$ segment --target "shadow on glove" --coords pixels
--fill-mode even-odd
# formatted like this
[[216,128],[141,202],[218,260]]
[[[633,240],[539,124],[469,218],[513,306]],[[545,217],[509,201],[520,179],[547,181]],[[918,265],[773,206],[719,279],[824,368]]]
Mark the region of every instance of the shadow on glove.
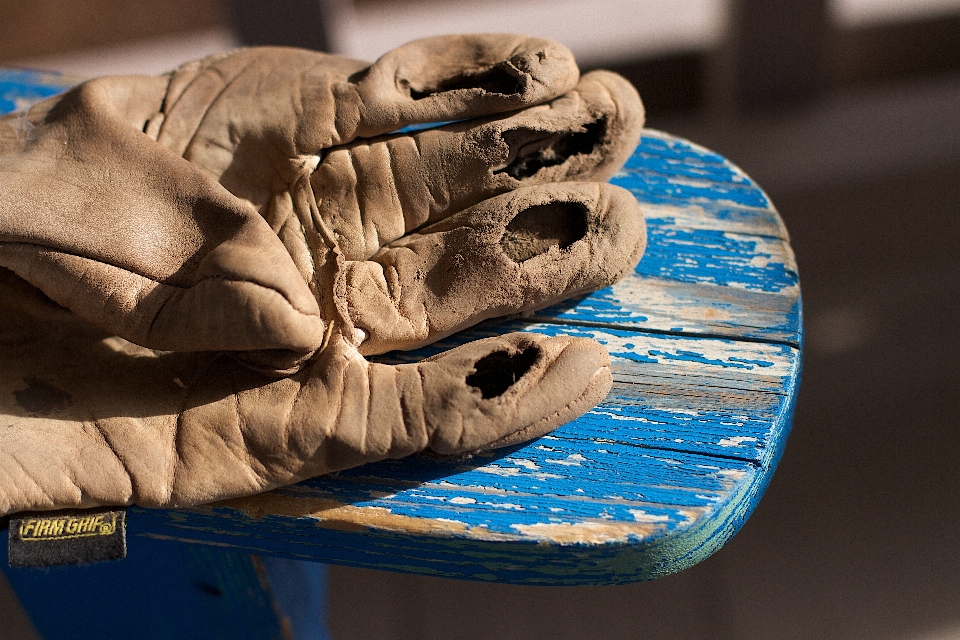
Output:
[[[611,385],[608,354],[597,342],[518,333],[471,343],[419,363],[394,366],[371,363],[362,356],[424,345],[488,318],[531,311],[614,282],[635,266],[646,246],[643,219],[636,200],[625,190],[600,183],[621,167],[639,138],[644,113],[634,89],[612,73],[578,74],[570,53],[555,43],[516,36],[459,36],[421,40],[393,51],[371,66],[334,56],[291,49],[251,49],[194,63],[162,78],[120,77],[95,80],[31,110],[27,135],[13,118],[0,119],[0,264],[12,271],[0,271],[0,515],[21,510],[121,504],[183,506],[254,493],[339,469],[428,449],[450,455],[534,439],[602,400]],[[413,134],[388,134],[408,124],[475,119]]]

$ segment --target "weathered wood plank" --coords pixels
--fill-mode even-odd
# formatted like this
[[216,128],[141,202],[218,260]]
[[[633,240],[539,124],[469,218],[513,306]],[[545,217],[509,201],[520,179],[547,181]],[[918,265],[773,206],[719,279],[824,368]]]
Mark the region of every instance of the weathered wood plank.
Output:
[[615,386],[606,400],[590,412],[554,432],[555,436],[605,439],[623,443],[721,456],[737,456],[762,465],[771,440],[780,434],[774,427],[789,401],[800,365],[798,349],[788,345],[655,334],[621,330],[517,321],[486,325],[461,333],[416,352],[395,352],[382,359],[389,362],[412,362],[471,340],[511,331],[534,331],[551,335],[568,335],[591,338],[603,343],[611,354]]
[[562,322],[572,324],[626,327],[667,333],[730,337],[781,342],[796,345],[801,315],[800,300],[795,290],[778,292],[784,295],[695,282],[689,282],[631,274],[611,287],[582,298],[553,306],[533,315],[534,319],[546,322]]
[[784,342],[796,345],[800,327],[800,291],[795,260],[784,226],[764,193],[737,168],[709,150],[649,129],[634,155],[613,182],[632,191],[644,207],[648,228],[648,248],[635,272],[611,288],[548,308],[534,315],[539,320],[594,324],[677,333],[728,336]]
[[[770,209],[771,204],[767,196],[741,170],[718,154],[698,145],[665,133],[647,129],[638,148],[619,175],[610,181],[633,190],[642,202],[673,204],[685,206],[707,203],[725,203],[734,208]],[[769,217],[769,223],[779,228],[778,236],[786,237],[782,224]],[[641,178],[639,184],[623,184],[631,175]]]
[[[368,465],[262,495],[189,511],[139,513],[150,518],[149,535],[232,545],[261,552],[365,566],[403,568],[440,575],[548,584],[621,582],[642,579],[687,566],[709,555],[740,526],[779,455],[789,424],[798,354],[790,346],[567,327],[516,321],[455,336],[429,350],[441,350],[473,337],[508,330],[564,331],[593,337],[607,344],[613,356],[614,390],[602,405],[536,442],[509,451],[483,454],[466,460],[435,460],[419,457]],[[396,360],[414,359],[413,354],[393,354]]]
[[[692,473],[716,480],[726,471],[731,485],[711,503],[711,494],[692,490],[675,492],[678,500],[690,503],[659,511],[644,502],[634,509],[630,519],[618,521],[602,517],[573,522],[559,518],[543,527],[527,526],[524,537],[495,536],[478,527],[472,538],[450,534],[469,531],[454,512],[428,517],[398,513],[374,512],[360,499],[353,503],[340,503],[327,497],[291,497],[287,493],[309,491],[311,483],[231,503],[185,511],[131,509],[131,534],[166,539],[242,548],[264,554],[458,578],[537,584],[616,584],[656,578],[693,565],[717,550],[745,521],[770,477],[769,473],[741,460],[719,462],[705,458],[701,469],[688,457],[688,468],[676,456],[674,465],[677,478],[690,478]],[[451,490],[449,499],[474,497]]]

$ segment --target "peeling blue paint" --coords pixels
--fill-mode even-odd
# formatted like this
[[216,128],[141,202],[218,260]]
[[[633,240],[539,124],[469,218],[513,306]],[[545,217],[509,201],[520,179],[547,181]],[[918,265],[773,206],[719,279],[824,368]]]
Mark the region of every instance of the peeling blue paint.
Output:
[[47,97],[63,92],[74,84],[72,80],[55,73],[13,69],[0,69],[0,115],[14,111],[25,104],[36,102]]
[[[472,579],[555,584],[604,584],[651,579],[696,563],[724,544],[754,508],[781,454],[790,424],[800,370],[801,308],[797,275],[790,262],[783,227],[765,194],[725,158],[683,140],[650,131],[614,182],[629,189],[655,213],[648,216],[648,250],[630,282],[629,300],[611,288],[542,310],[534,318],[485,323],[416,352],[387,354],[382,361],[411,362],[473,339],[514,331],[593,337],[610,346],[614,385],[604,402],[536,442],[466,459],[441,460],[420,456],[368,465],[276,490],[276,495],[301,501],[308,517],[275,514],[257,518],[225,506],[180,510],[130,509],[128,534],[207,543],[286,557]],[[463,525],[437,532],[372,525],[335,526],[323,521],[323,504],[378,510],[411,522]],[[19,98],[35,100],[65,89],[53,75],[0,71],[0,110],[10,110]],[[561,531],[604,532],[599,538],[538,538],[530,531]]]

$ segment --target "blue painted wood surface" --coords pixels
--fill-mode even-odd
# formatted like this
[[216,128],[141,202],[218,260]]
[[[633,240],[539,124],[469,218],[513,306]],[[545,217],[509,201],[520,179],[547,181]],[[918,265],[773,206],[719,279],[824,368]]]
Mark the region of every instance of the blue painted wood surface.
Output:
[[0,114],[4,114],[25,109],[34,103],[42,99],[62,92],[77,83],[77,79],[54,73],[15,69],[0,69]]
[[[142,538],[134,542],[135,549],[125,560],[80,567],[69,566],[44,569],[8,568],[6,544],[0,545],[0,567],[21,601],[39,635],[46,640],[66,639],[169,640],[323,640],[328,637],[323,616],[324,592],[323,565],[272,558],[258,558],[242,552],[210,546],[189,545]],[[0,638],[8,639],[0,620]]]
[[630,189],[644,206],[648,224],[649,246],[635,273],[611,288],[548,308],[528,318],[489,322],[418,352],[389,354],[384,361],[410,361],[474,338],[515,330],[587,336],[606,344],[613,358],[614,388],[604,402],[583,416],[535,442],[506,451],[453,460],[418,457],[369,465],[256,496],[183,511],[131,508],[128,515],[131,554],[139,538],[209,544],[272,556],[471,579],[537,584],[609,584],[651,579],[688,567],[718,550],[740,527],[758,502],[782,452],[790,427],[800,372],[801,310],[799,282],[785,227],[764,193],[746,175],[717,154],[664,133],[647,131],[633,156],[613,182]]

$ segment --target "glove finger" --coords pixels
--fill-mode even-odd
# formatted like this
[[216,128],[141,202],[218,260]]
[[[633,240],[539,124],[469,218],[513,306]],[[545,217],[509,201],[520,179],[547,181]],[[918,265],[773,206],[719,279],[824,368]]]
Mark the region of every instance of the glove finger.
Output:
[[[291,373],[321,345],[325,326],[316,303],[301,279],[297,288],[288,286],[298,274],[284,263],[289,261],[281,245],[273,252],[239,243],[225,243],[209,254],[189,286],[168,285],[123,267],[115,266],[101,260],[27,243],[0,243],[0,263],[82,318],[137,345],[164,351],[235,351],[244,362],[257,369],[280,374]],[[259,277],[272,266],[272,276],[291,270],[285,279]],[[302,295],[286,297],[290,289]],[[264,238],[278,244],[276,236]]]
[[[456,454],[501,447],[536,438],[585,412],[606,396],[612,384],[608,352],[598,343],[589,339],[526,333],[515,333],[469,343],[418,363],[391,365],[368,362],[341,339],[311,362],[293,381],[278,381],[273,387],[286,390],[279,395],[265,388],[241,391],[232,405],[224,400],[224,413],[240,410],[243,437],[223,445],[227,449],[245,445],[256,460],[273,460],[274,486],[379,460],[402,457],[428,449],[444,454]],[[283,397],[279,408],[268,401]],[[195,423],[186,413],[181,424]],[[199,420],[197,424],[210,424],[210,420]]]
[[147,127],[162,144],[220,176],[228,167],[231,151],[243,138],[253,138],[274,146],[265,166],[302,154],[315,154],[334,145],[389,133],[407,125],[465,119],[518,109],[549,100],[574,88],[580,73],[568,48],[545,39],[503,34],[435,36],[411,42],[387,53],[371,65],[344,57],[299,49],[268,47],[246,49],[187,64],[171,74],[161,116]]
[[554,100],[501,117],[458,123],[410,134],[400,134],[330,149],[310,179],[321,217],[334,234],[347,260],[366,260],[383,246],[419,227],[465,209],[485,199],[525,185],[574,180],[605,182],[621,168],[638,143],[644,122],[642,102],[634,87],[619,75],[602,70],[583,75],[575,89]]
[[[318,475],[386,458],[398,458],[429,448],[445,455],[505,446],[535,438],[586,411],[604,397],[611,387],[609,357],[599,343],[580,338],[514,334],[471,343],[422,362],[395,366],[369,363],[338,337],[295,376],[271,380],[232,362],[182,354],[145,354],[114,339],[108,347],[99,332],[68,319],[47,325],[36,345],[13,349],[30,357],[8,358],[3,384],[9,398],[1,409],[10,427],[0,431],[0,517],[14,511],[132,503],[158,507],[182,507],[257,493]],[[39,408],[26,400],[23,386],[42,388],[53,407]]]
[[545,39],[509,34],[476,34],[429,37],[411,42],[389,52],[354,78],[360,105],[356,136],[367,137],[384,134],[412,124],[449,121],[483,116],[512,110],[540,103],[567,92],[575,86],[580,72],[567,47]]
[[551,338],[536,334],[515,333],[469,343],[415,365],[423,383],[424,415],[430,432],[429,449],[442,454],[458,454],[507,446],[536,438],[575,418],[594,406],[606,396],[612,385],[609,356],[605,348],[593,340],[563,336]]
[[345,263],[341,288],[346,336],[352,336],[361,353],[367,355],[419,347],[488,318],[536,310],[569,297],[608,286],[635,267],[645,247],[645,226],[639,204],[629,191],[612,185],[595,183],[560,183],[527,187],[498,196],[390,244],[368,260]]

